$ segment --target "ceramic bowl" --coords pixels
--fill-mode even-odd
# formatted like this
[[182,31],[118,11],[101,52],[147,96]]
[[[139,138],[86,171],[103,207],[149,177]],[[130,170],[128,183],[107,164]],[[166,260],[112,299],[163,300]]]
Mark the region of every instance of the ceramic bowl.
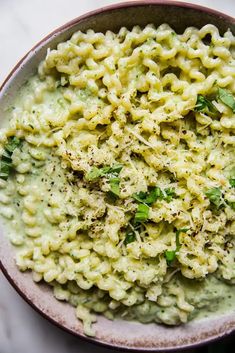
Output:
[[[3,272],[9,281],[22,297],[35,309],[48,319],[60,327],[78,336],[89,340],[95,343],[101,344],[115,348],[142,351],[165,351],[192,347],[209,342],[235,332],[235,312],[210,318],[193,321],[178,327],[170,327],[154,324],[144,324],[119,320],[109,321],[100,315],[95,326],[97,335],[94,339],[88,338],[84,335],[81,322],[76,319],[74,308],[67,304],[56,300],[53,296],[51,288],[42,284],[34,284],[30,273],[22,273],[18,271],[14,259],[14,249],[9,243],[3,228],[1,226],[0,264]],[[19,89],[30,76],[36,73],[39,62],[45,57],[47,48],[55,48],[58,43],[69,39],[72,33],[78,30],[85,31],[90,28],[103,32],[107,30],[117,31],[123,26],[130,28],[135,25],[144,26],[149,23],[153,23],[157,26],[163,23],[167,23],[175,29],[177,33],[182,33],[186,27],[191,26],[200,27],[209,23],[216,25],[223,34],[229,27],[235,36],[235,19],[210,9],[190,4],[167,1],[151,1],[138,1],[118,4],[94,11],[75,19],[54,31],[35,46],[16,66],[6,79],[0,91],[0,118],[2,119],[7,109],[17,94]]]

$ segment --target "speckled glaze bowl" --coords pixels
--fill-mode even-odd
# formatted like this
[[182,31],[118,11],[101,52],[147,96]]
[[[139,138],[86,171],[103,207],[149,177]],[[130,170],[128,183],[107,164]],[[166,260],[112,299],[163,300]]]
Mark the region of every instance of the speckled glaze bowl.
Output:
[[[92,339],[84,335],[81,322],[76,319],[74,308],[67,304],[56,300],[52,295],[52,291],[48,286],[34,283],[30,273],[22,273],[18,271],[14,259],[14,249],[9,242],[2,225],[0,235],[0,267],[9,281],[22,297],[35,309],[42,315],[58,326],[78,336],[99,344],[121,349],[140,351],[165,351],[194,347],[228,335],[235,332],[235,313],[229,313],[211,318],[194,321],[178,327],[170,327],[154,324],[144,324],[119,320],[110,321],[100,315],[95,326],[97,334],[96,338]],[[80,30],[84,31],[90,28],[103,32],[107,30],[117,31],[123,26],[130,28],[135,25],[144,26],[149,23],[153,23],[157,26],[163,23],[167,23],[175,29],[178,33],[182,33],[186,27],[191,26],[200,27],[209,23],[216,25],[222,33],[230,28],[235,35],[235,19],[216,11],[191,4],[167,1],[149,1],[137,1],[118,4],[97,10],[75,19],[54,31],[40,42],[20,61],[9,75],[0,90],[0,119],[5,118],[7,108],[15,98],[19,89],[30,76],[36,73],[39,62],[45,57],[47,48],[54,48],[59,42],[67,40],[73,32]]]

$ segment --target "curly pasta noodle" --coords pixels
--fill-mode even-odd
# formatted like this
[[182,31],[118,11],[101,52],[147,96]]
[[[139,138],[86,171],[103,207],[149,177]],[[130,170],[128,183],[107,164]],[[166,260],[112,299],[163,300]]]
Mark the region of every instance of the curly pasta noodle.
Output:
[[[89,30],[85,33],[77,32],[67,41],[48,51],[46,58],[39,66],[38,75],[29,80],[14,107],[11,118],[1,132],[1,154],[10,136],[17,136],[24,143],[11,154],[14,171],[7,180],[0,180],[0,212],[11,224],[10,240],[18,247],[16,261],[20,270],[33,270],[33,280],[49,282],[54,288],[54,295],[59,300],[66,300],[76,307],[76,316],[83,321],[86,335],[95,335],[92,324],[97,319],[91,312],[102,313],[112,320],[116,315],[145,322],[153,321],[172,325],[186,323],[203,305],[190,294],[190,285],[203,297],[210,283],[235,283],[235,211],[235,193],[229,182],[231,172],[235,165],[234,151],[235,141],[235,118],[233,110],[216,97],[219,87],[235,95],[235,38],[229,30],[221,36],[217,28],[209,24],[200,29],[189,27],[180,36],[166,23],[156,28],[151,24],[142,29],[136,26],[130,31],[122,27],[117,34],[108,31],[104,34]],[[208,98],[215,114],[197,108],[199,96]],[[118,175],[106,171],[93,179],[88,176],[106,167],[112,168],[117,164],[121,165]],[[138,200],[135,195],[146,195],[156,188],[160,195],[150,202]],[[219,193],[219,207],[215,208],[215,199],[209,197],[208,189]],[[142,206],[146,217],[137,223],[136,218]],[[116,198],[109,198],[113,183],[116,188]],[[219,296],[213,295],[211,300],[217,300]]]

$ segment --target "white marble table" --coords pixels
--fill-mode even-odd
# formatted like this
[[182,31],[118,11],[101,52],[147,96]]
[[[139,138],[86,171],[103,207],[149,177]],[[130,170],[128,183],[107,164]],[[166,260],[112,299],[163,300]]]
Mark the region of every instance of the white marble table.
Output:
[[[0,0],[0,83],[1,83],[15,63],[40,39],[53,29],[79,15],[93,9],[116,2],[112,0],[14,0]],[[60,330],[42,318],[27,305],[11,287],[0,272],[0,353],[75,353],[89,353],[93,352],[100,353],[110,353],[114,351],[86,343]],[[235,0],[188,0],[188,2],[192,2],[215,8],[235,17]]]

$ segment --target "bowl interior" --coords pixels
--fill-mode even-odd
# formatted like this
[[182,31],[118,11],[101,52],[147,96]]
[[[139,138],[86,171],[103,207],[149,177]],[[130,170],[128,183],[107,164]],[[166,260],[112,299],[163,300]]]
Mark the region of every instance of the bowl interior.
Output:
[[[130,28],[135,25],[144,26],[149,23],[153,23],[157,26],[163,23],[168,23],[178,33],[182,33],[186,27],[193,26],[200,27],[206,24],[211,23],[217,26],[221,33],[225,32],[229,27],[235,35],[235,20],[227,16],[193,5],[171,2],[142,1],[116,5],[100,10],[91,13],[74,20],[52,33],[32,49],[17,66],[10,75],[3,86],[0,93],[0,120],[8,118],[6,110],[13,101],[18,92],[18,90],[31,75],[36,73],[38,64],[46,54],[47,48],[54,48],[60,42],[68,39],[72,33],[78,30],[84,31],[91,28],[95,30],[104,32],[108,30],[117,31],[123,26]],[[183,326],[171,328],[154,324],[143,325],[139,323],[123,321],[118,319],[112,322],[100,316],[95,326],[98,335],[92,341],[118,348],[152,351],[164,351],[172,349],[182,348],[209,341],[229,333],[235,329],[235,312],[216,317],[191,322]],[[81,323],[75,317],[74,308],[67,304],[57,301],[53,296],[49,286],[35,284],[32,280],[30,273],[20,273],[14,264],[14,250],[8,241],[1,226],[1,239],[0,256],[2,270],[13,285],[18,291],[35,309],[58,325],[75,334],[84,337]]]

